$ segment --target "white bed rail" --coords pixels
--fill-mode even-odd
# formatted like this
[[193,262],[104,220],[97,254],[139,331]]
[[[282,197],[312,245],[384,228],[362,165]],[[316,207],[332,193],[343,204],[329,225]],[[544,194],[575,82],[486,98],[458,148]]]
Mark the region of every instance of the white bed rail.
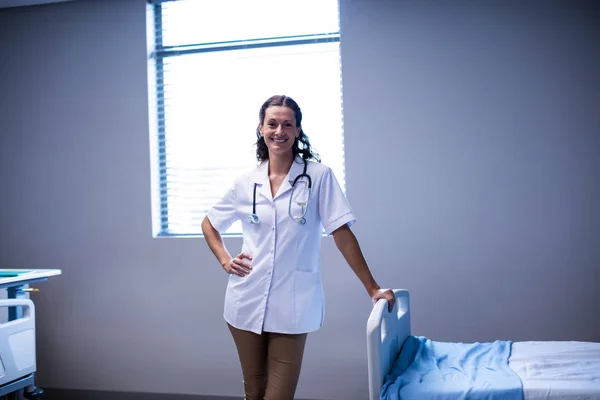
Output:
[[410,312],[409,291],[401,289],[394,289],[396,300],[393,310],[389,313],[387,300],[381,299],[374,305],[367,322],[367,344],[368,366],[369,400],[379,400],[385,375],[389,372],[406,338],[411,335],[410,320]]
[[34,303],[28,299],[24,298],[22,299],[4,299],[0,300],[0,308],[9,307],[23,307],[23,314],[20,318],[6,322],[0,323],[0,386],[15,380],[36,371],[35,323],[35,310]]

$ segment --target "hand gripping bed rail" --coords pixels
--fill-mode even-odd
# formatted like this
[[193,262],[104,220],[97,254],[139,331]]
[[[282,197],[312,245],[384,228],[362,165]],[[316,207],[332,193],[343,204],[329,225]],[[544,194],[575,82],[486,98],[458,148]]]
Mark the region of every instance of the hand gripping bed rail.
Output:
[[28,299],[2,299],[0,302],[0,308],[9,307],[23,307],[23,314],[20,318],[10,321],[4,322],[0,324],[0,386],[25,376],[36,371],[35,320],[35,310],[34,303]]
[[393,309],[389,313],[387,300],[381,299],[374,305],[367,322],[367,344],[368,366],[369,400],[379,400],[382,386],[386,375],[390,372],[391,367],[405,340],[411,334],[410,321],[410,314],[409,291],[401,289],[395,289],[396,302]]

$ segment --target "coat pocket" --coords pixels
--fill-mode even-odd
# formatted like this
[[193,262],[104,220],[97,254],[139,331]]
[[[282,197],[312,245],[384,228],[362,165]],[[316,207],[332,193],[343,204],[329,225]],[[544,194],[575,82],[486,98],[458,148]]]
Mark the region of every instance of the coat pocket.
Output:
[[306,332],[315,330],[321,327],[323,322],[324,314],[323,288],[320,273],[300,270],[296,270],[295,273],[294,291],[295,309],[297,329]]

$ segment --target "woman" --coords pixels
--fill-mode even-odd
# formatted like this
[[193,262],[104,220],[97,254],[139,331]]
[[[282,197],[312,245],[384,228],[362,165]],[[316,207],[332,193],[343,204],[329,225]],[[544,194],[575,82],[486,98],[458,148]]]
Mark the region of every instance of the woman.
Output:
[[[208,213],[202,224],[202,229],[208,244],[226,272],[230,274],[226,292],[224,316],[238,350],[244,381],[245,399],[290,400],[294,397],[301,366],[307,333],[319,329],[323,322],[323,293],[319,262],[320,246],[323,229],[334,238],[335,243],[374,301],[384,297],[392,309],[395,299],[392,290],[381,290],[372,276],[355,237],[349,227],[356,221],[352,211],[331,169],[320,163],[301,127],[302,113],[297,103],[288,96],[272,96],[260,108],[257,132],[257,158],[261,163],[255,170],[238,178],[232,187]],[[241,253],[232,257],[225,247],[220,233],[228,229],[235,220],[242,220],[243,244]]]

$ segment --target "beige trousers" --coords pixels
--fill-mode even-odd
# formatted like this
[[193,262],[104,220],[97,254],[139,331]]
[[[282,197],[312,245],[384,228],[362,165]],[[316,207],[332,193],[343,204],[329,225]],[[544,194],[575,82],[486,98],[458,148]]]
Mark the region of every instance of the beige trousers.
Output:
[[228,324],[237,349],[241,365],[244,383],[245,400],[293,400],[299,378],[307,334],[284,334],[264,332],[259,335],[253,332],[237,329]]

